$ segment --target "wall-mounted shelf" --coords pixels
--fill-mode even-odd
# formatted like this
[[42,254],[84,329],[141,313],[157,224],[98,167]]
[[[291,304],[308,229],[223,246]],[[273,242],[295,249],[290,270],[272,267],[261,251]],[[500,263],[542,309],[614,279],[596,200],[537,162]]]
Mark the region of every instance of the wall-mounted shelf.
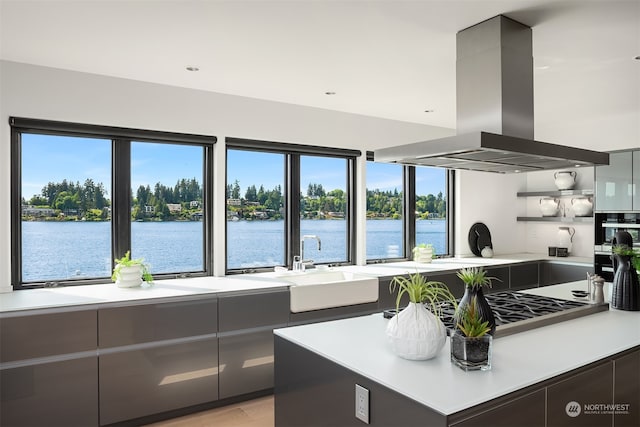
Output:
[[593,222],[593,217],[591,216],[589,217],[517,217],[517,221],[544,222],[553,222],[574,223],[589,223]]
[[574,190],[567,190],[545,191],[541,191],[519,192],[517,194],[518,197],[556,197],[579,196],[593,196],[595,190],[591,189]]

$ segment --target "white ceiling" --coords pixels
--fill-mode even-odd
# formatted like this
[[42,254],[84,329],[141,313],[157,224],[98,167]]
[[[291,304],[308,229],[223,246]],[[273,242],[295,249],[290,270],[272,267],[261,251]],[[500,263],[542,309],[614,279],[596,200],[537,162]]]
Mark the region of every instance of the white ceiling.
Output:
[[[592,117],[613,114],[640,118],[640,60],[632,59],[640,53],[640,0],[571,0],[567,1],[523,0],[486,1],[480,0],[285,1],[125,0],[0,0],[0,59],[316,107],[455,129],[455,36],[458,31],[501,13],[533,27],[535,76],[536,130],[547,122],[573,119],[585,121]],[[186,66],[198,66],[199,72],[185,71]]]

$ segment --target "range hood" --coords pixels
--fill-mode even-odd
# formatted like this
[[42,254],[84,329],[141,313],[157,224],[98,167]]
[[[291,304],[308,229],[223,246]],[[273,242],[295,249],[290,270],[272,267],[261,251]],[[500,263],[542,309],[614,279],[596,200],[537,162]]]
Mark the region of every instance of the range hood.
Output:
[[571,147],[534,140],[532,32],[531,28],[504,16],[500,15],[461,31],[457,35],[456,91],[457,95],[457,136],[449,137],[386,148],[374,151],[374,161],[502,173],[512,173],[610,164],[608,153]]

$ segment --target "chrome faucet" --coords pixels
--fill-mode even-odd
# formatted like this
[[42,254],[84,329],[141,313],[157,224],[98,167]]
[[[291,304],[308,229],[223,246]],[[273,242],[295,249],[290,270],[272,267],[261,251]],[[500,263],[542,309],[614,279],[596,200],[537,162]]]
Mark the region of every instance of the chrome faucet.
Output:
[[319,237],[315,235],[303,235],[300,240],[300,259],[302,264],[305,265],[313,265],[313,260],[305,260],[304,257],[304,243],[305,239],[315,239],[317,242],[317,248],[319,252],[321,249],[321,241]]

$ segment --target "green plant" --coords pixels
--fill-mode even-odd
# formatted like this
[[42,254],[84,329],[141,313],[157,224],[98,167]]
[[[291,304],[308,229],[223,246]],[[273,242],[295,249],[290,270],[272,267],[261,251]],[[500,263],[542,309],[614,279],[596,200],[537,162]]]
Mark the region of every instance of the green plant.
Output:
[[410,302],[417,303],[428,303],[431,308],[432,313],[439,317],[441,312],[441,303],[450,302],[456,307],[457,303],[456,299],[444,283],[436,281],[428,281],[426,277],[417,272],[414,274],[410,274],[408,278],[403,276],[397,276],[392,279],[390,283],[390,292],[393,293],[398,288],[396,300],[396,310],[399,310],[401,299],[405,293],[408,295]]
[[488,276],[486,270],[483,269],[483,267],[470,267],[461,269],[457,272],[457,276],[462,280],[466,287],[476,289],[486,286],[490,287],[492,283],[492,280],[496,280],[500,281],[501,280],[495,277]]
[[629,247],[629,246],[622,244],[618,245],[614,245],[612,248],[612,252],[615,254],[625,256],[630,256],[635,257],[640,256],[635,250],[635,249]]
[[119,259],[114,260],[116,264],[113,270],[112,276],[111,278],[114,282],[118,280],[120,272],[123,267],[129,267],[137,265],[141,265],[142,278],[145,282],[150,283],[153,281],[153,277],[150,272],[148,264],[145,263],[143,258],[130,259],[130,251],[127,251],[123,257]]
[[421,249],[431,249],[432,253],[432,258],[436,258],[435,250],[433,246],[433,244],[428,244],[422,243],[415,246],[412,251],[414,255],[414,256],[418,254],[420,248]]
[[478,338],[483,336],[488,333],[491,329],[488,321],[483,321],[479,311],[477,308],[476,297],[473,297],[470,304],[460,309],[456,316],[457,319],[456,328],[462,332],[467,337]]

